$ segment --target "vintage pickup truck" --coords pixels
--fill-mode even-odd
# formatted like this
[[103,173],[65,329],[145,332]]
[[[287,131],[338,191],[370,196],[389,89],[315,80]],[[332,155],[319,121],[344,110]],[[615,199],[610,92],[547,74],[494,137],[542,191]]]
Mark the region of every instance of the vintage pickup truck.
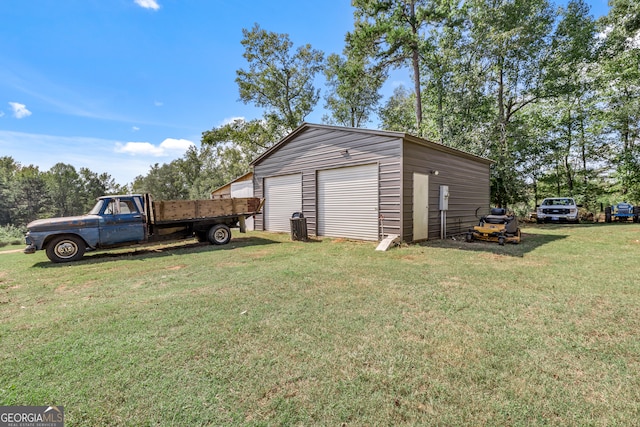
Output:
[[25,253],[31,254],[38,250],[45,250],[48,258],[55,263],[75,261],[83,257],[85,251],[99,249],[118,247],[142,243],[182,239],[192,237],[218,245],[227,244],[231,238],[231,228],[238,227],[241,232],[245,232],[245,219],[260,212],[264,200],[257,198],[234,198],[210,200],[183,200],[153,201],[149,194],[101,196],[94,207],[87,215],[36,220],[27,225],[26,244]]

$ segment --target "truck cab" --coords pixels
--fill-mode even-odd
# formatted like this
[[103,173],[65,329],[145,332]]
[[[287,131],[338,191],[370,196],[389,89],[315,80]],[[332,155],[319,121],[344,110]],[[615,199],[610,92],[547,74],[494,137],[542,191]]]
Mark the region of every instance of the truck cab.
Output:
[[23,252],[30,253],[45,249],[49,259],[54,262],[61,262],[74,261],[81,258],[87,250],[141,242],[146,239],[146,226],[144,204],[144,197],[140,195],[116,195],[99,197],[94,207],[88,214],[80,216],[44,219],[33,221],[27,225],[28,230],[26,237],[27,248]]

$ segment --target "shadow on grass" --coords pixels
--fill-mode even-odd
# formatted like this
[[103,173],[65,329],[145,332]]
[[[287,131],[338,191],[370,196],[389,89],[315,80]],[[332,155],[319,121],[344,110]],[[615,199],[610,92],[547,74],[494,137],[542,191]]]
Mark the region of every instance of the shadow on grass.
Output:
[[421,246],[425,246],[437,248],[457,249],[469,251],[490,253],[509,256],[522,257],[526,254],[546,244],[567,238],[569,234],[540,234],[528,231],[522,233],[521,240],[519,244],[508,243],[501,247],[498,243],[475,240],[472,242],[466,242],[464,234],[443,240],[430,241],[422,243]]
[[189,240],[175,243],[159,244],[160,243],[130,246],[125,249],[119,248],[115,248],[108,252],[103,250],[93,252],[89,252],[80,260],[76,262],[66,263],[41,262],[33,265],[33,267],[49,268],[53,268],[92,262],[100,262],[130,260],[140,260],[165,256],[181,255],[187,253],[197,253],[230,250],[243,247],[267,245],[281,243],[273,240],[255,237],[240,237],[238,238],[233,238],[230,243],[223,245],[213,245],[206,242],[200,242]]

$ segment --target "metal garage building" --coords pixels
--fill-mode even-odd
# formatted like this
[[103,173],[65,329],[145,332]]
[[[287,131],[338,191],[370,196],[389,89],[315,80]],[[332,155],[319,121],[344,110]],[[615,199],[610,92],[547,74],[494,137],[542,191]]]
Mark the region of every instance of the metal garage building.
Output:
[[255,229],[261,230],[289,232],[289,219],[294,212],[302,212],[307,220],[309,235],[341,237],[365,240],[380,240],[383,235],[396,234],[404,241],[424,240],[463,232],[477,223],[477,216],[488,213],[490,193],[490,160],[476,156],[400,132],[348,128],[305,123],[252,162],[255,197],[265,197],[264,212],[256,217]]

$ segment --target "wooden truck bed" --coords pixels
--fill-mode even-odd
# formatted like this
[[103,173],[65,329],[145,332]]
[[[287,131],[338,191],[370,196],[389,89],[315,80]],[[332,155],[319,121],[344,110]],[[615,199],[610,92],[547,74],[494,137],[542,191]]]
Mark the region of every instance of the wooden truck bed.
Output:
[[193,221],[212,218],[226,217],[242,215],[248,216],[259,212],[262,204],[262,199],[258,198],[230,198],[226,199],[198,200],[165,200],[152,202],[152,216],[151,221],[156,224],[172,222],[189,221]]

